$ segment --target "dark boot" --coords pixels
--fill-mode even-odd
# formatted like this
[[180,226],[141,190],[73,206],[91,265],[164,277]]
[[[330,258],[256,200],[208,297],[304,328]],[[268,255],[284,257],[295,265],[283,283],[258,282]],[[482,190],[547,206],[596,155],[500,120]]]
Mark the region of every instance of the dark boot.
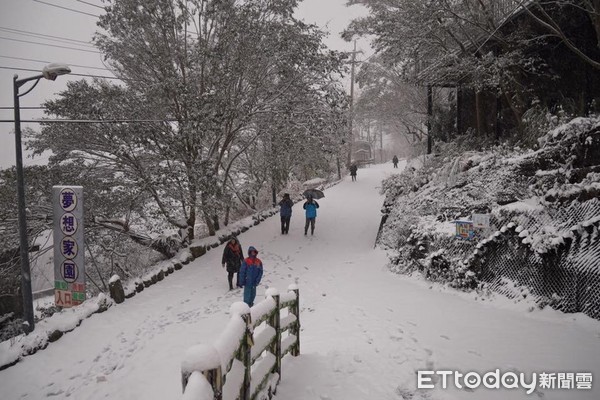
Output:
[[229,274],[228,272],[228,280],[229,286],[229,290],[233,290],[233,283],[232,285],[233,280],[233,276],[234,274],[230,272]]

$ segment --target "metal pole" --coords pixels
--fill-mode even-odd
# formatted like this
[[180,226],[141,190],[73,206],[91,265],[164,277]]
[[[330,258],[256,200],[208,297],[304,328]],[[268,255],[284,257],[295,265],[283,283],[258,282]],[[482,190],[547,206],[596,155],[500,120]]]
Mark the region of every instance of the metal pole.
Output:
[[19,82],[17,82],[18,77],[16,74],[13,78],[14,98],[15,138],[16,162],[18,218],[20,245],[21,283],[22,289],[24,316],[26,323],[24,327],[25,332],[28,333],[34,330],[34,317],[31,278],[29,259],[29,247],[26,220],[26,213],[25,190],[22,153],[19,94]]
[[428,84],[427,89],[427,155],[432,153],[433,142],[432,133],[433,135],[432,128],[433,106],[433,101],[432,86]]
[[356,39],[354,42],[354,51],[352,52],[351,71],[350,101],[350,110],[349,129],[350,133],[349,142],[349,149],[347,159],[347,163],[348,167],[351,165],[352,161],[353,143],[354,139],[353,130],[354,106],[354,79],[355,73],[356,53]]

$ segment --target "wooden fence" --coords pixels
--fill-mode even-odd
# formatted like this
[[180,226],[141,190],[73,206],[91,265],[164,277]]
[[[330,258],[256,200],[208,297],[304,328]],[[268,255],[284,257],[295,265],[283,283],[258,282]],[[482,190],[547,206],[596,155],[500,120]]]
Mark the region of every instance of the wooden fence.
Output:
[[232,316],[227,326],[213,345],[197,345],[188,349],[181,367],[184,400],[256,400],[271,399],[281,378],[281,360],[288,352],[293,356],[298,356],[300,351],[300,325],[299,290],[296,285],[290,285],[287,292],[280,295],[276,289],[270,287],[266,292],[266,299],[250,308],[244,303],[234,303],[231,307]]

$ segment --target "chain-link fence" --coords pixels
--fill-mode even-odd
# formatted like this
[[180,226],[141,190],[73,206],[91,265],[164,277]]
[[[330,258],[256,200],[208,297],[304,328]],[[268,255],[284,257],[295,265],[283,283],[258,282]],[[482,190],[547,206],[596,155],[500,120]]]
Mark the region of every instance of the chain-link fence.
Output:
[[600,223],[600,200],[597,198],[583,203],[575,202],[568,206],[544,207],[540,206],[515,208],[502,207],[493,211],[490,220],[490,229],[479,231],[474,240],[463,240],[447,235],[410,235],[405,249],[413,249],[403,255],[404,260],[411,259],[410,263],[403,265],[400,270],[420,269],[428,279],[446,282],[458,288],[473,288],[479,286],[517,300],[531,299],[541,307],[548,305],[565,312],[582,312],[593,318],[600,319],[600,236],[598,227]]
[[400,230],[395,229],[400,246],[398,256],[392,262],[392,270],[402,273],[419,270],[430,280],[443,282],[460,289],[482,288],[496,292],[518,301],[522,300],[533,301],[541,307],[548,305],[564,312],[582,312],[596,319],[600,319],[600,199],[596,198],[582,203],[577,201],[567,205],[546,205],[521,203],[494,209],[491,214],[489,229],[478,231],[473,240],[462,240],[446,233],[434,232],[422,226],[431,218],[406,212],[402,214],[403,221],[412,223],[411,227]]
[[493,244],[485,247],[481,258],[479,278],[491,289],[512,298],[531,296],[541,305],[548,305],[565,312],[583,312],[596,319],[600,319],[600,237],[598,233],[598,222],[600,222],[600,200],[596,199],[584,203],[574,202],[569,207],[551,208],[527,212],[507,212],[495,221],[502,234],[493,238]]

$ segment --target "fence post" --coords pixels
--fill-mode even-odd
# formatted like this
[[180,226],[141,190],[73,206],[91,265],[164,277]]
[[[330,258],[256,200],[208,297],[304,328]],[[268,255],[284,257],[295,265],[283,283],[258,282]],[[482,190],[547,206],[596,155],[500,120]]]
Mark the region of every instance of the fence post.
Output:
[[243,385],[242,385],[240,393],[240,400],[249,400],[251,395],[250,391],[251,369],[252,364],[251,353],[251,349],[253,345],[252,327],[251,314],[247,313],[240,316],[244,321],[246,325],[246,328],[241,348],[242,352],[241,355],[243,364],[245,369]]
[[218,366],[217,368],[205,371],[203,373],[211,386],[213,390],[214,396],[214,400],[222,400],[223,384],[223,378],[222,373],[221,366]]
[[296,342],[295,346],[291,349],[291,355],[295,357],[300,354],[300,317],[299,294],[299,287],[295,284],[293,284],[288,287],[288,289],[294,292],[296,296],[296,300],[294,304],[293,311],[296,317],[296,321],[294,331],[296,338]]
[[181,364],[182,382],[183,392],[185,393],[190,378],[193,372],[200,372],[206,379],[212,390],[214,400],[222,400],[223,380],[220,357],[218,352],[213,345],[204,345],[200,344],[189,348]]
[[182,371],[181,377],[182,387],[182,392],[184,393],[190,377],[191,376],[191,372],[189,371]]
[[275,329],[275,340],[271,345],[269,349],[272,354],[276,356],[276,362],[274,367],[271,373],[277,373],[279,377],[278,382],[281,378],[281,336],[280,313],[280,297],[279,293],[274,289],[270,294],[276,304],[275,309],[271,316],[269,320],[269,324]]

